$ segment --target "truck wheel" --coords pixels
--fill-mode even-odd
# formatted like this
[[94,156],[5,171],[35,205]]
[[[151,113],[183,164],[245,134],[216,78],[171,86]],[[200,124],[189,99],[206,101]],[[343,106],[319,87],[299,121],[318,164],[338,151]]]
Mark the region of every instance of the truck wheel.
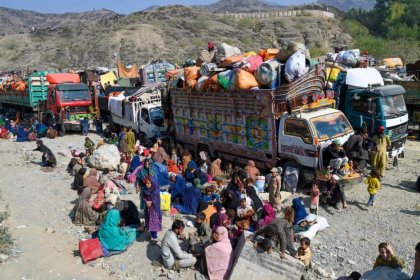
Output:
[[[302,168],[301,165],[295,162],[291,161],[287,162],[283,165],[283,172],[282,181],[283,181],[284,176],[286,169],[286,168],[290,167],[293,168],[297,168],[299,171],[299,176],[298,181],[297,188],[300,189],[304,188],[308,183],[308,181],[306,178]],[[284,186],[284,183],[283,184]]]

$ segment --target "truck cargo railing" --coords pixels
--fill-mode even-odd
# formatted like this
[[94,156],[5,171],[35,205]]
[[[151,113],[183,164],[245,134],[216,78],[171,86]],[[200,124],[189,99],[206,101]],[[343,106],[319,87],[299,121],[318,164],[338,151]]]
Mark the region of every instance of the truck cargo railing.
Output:
[[161,95],[162,85],[158,83],[156,84],[151,84],[141,88],[136,92],[132,95],[126,98],[131,102],[136,103],[138,103],[141,105],[160,103],[161,101]]

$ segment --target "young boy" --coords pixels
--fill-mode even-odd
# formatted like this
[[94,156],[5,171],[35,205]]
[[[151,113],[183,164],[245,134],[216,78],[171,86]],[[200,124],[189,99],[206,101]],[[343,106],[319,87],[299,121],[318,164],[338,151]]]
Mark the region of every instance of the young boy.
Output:
[[244,230],[248,230],[250,225],[252,216],[254,215],[254,211],[252,207],[248,205],[247,206],[247,202],[246,198],[242,198],[240,206],[237,209],[237,215],[238,217],[236,225],[239,228]]
[[300,243],[301,245],[298,249],[298,254],[297,258],[303,262],[305,266],[305,268],[310,268],[311,266],[311,251],[309,245],[310,247],[310,239],[306,237],[305,237],[300,240]]
[[205,188],[205,192],[203,195],[203,200],[210,204],[215,204],[219,202],[220,202],[220,197],[216,192],[216,186],[212,185]]
[[209,224],[205,222],[206,218],[205,212],[201,212],[197,214],[196,223],[197,227],[197,231],[189,234],[189,240],[190,252],[196,255],[201,255],[204,251],[205,246],[211,243],[211,230]]
[[364,183],[368,185],[367,190],[370,195],[369,199],[366,206],[368,207],[373,206],[373,204],[375,199],[375,195],[376,195],[378,190],[382,188],[382,187],[379,181],[379,175],[377,171],[373,169],[372,170],[369,177],[366,179],[365,179]]
[[395,255],[391,246],[389,243],[381,243],[378,245],[379,255],[378,257],[377,257],[375,262],[373,268],[375,268],[379,266],[387,266],[393,268],[397,268],[404,269],[405,265],[403,261]]

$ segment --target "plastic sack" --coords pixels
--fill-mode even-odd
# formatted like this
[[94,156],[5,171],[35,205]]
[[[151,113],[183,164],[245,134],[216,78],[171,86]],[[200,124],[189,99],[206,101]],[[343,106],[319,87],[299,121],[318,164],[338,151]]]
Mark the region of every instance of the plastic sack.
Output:
[[269,60],[271,61],[267,61],[260,65],[260,67],[256,70],[254,74],[257,80],[260,84],[264,86],[268,86],[273,89],[278,86],[280,85],[280,76],[279,78],[280,66],[281,66],[278,60]]
[[171,207],[171,194],[167,192],[161,192],[160,195],[160,201],[161,199],[160,205],[161,211],[170,211]]
[[336,81],[338,76],[341,71],[341,70],[337,68],[333,68],[327,67],[326,70],[326,77],[330,82],[334,82]]
[[298,51],[289,58],[286,63],[285,68],[285,76],[288,81],[291,82],[299,78],[304,75],[308,72],[308,68],[306,66],[306,58],[304,53],[300,51]]
[[309,51],[304,44],[300,43],[292,42],[286,46],[280,49],[278,56],[278,58],[280,61],[280,62],[284,63],[294,54],[299,51],[300,51],[304,53],[306,58],[309,59],[310,59],[310,55]]
[[205,63],[201,65],[200,72],[201,76],[210,76],[213,69],[218,68],[217,64],[213,63]]
[[337,62],[351,67],[356,65],[357,61],[357,59],[356,54],[350,51],[341,51],[337,56]]
[[79,253],[81,257],[84,264],[88,263],[90,261],[94,260],[103,256],[103,251],[102,246],[98,238],[93,238],[91,239],[90,239],[79,241]]
[[228,57],[224,59],[220,62],[220,67],[226,67],[231,65],[235,63],[241,62],[245,57],[244,55],[240,54],[241,55],[237,55],[229,57]]
[[184,73],[185,83],[186,88],[195,88],[195,86],[199,77],[199,75],[200,67],[194,66],[192,67],[187,67],[184,69]]
[[259,51],[259,55],[263,58],[264,61],[273,60],[271,59],[276,59],[279,53],[279,51],[278,49],[270,48],[268,49],[263,49]]
[[118,166],[120,162],[120,154],[116,145],[105,144],[94,151],[89,161],[90,167],[100,170],[107,168],[112,171],[113,170],[117,170]]
[[234,75],[234,73],[232,70],[228,70],[223,72],[222,72],[217,75],[218,81],[218,82],[224,89],[228,89],[229,88]]
[[254,55],[254,56],[247,57],[245,60],[245,62],[242,68],[252,74],[260,67],[263,62],[263,58],[262,57],[258,55]]
[[287,166],[284,172],[283,179],[283,181],[284,185],[288,191],[294,193],[296,192],[299,176],[299,170],[298,168]]
[[202,91],[204,87],[205,83],[208,78],[207,76],[202,76],[202,77],[198,79],[196,86],[196,90],[198,91]]
[[235,85],[236,83],[238,89],[245,90],[252,89],[250,88],[258,87],[258,83],[254,76],[250,73],[244,70],[240,69],[238,69],[236,73],[236,78]]
[[225,43],[221,43],[217,49],[215,56],[215,61],[216,63],[220,63],[225,58],[241,54],[241,52],[239,48],[231,46]]

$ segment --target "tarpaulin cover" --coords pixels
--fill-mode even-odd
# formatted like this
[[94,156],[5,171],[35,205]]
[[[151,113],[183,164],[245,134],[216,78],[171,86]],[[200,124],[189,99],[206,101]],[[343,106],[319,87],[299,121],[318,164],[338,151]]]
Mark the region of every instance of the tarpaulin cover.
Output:
[[111,113],[120,117],[123,117],[122,112],[122,101],[126,98],[122,95],[114,97],[115,96],[113,96],[109,98],[109,109]]
[[114,72],[111,71],[105,74],[100,76],[101,84],[103,88],[106,88],[106,84],[108,84],[113,85],[115,80],[117,80],[116,76],[115,76]]
[[119,77],[132,78],[140,77],[139,76],[139,70],[136,64],[132,65],[132,67],[131,68],[127,68],[125,65],[120,62],[118,62],[118,71]]

